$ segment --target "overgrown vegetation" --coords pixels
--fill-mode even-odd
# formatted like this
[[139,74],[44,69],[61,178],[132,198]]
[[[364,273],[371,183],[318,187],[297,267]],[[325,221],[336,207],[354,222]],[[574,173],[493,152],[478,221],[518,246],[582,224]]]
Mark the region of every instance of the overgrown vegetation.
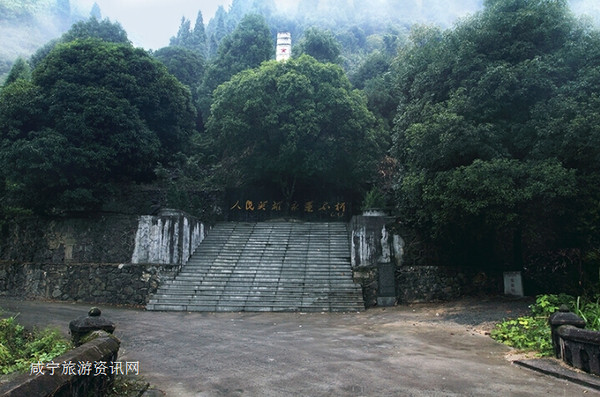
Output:
[[495,329],[491,333],[491,337],[500,342],[520,350],[537,352],[539,356],[548,356],[553,354],[550,327],[548,323],[549,316],[558,310],[561,305],[565,304],[576,314],[585,320],[587,329],[600,331],[600,296],[592,300],[580,297],[575,297],[565,294],[538,295],[535,303],[531,307],[531,315],[506,320],[496,325]]
[[67,351],[72,347],[70,342],[61,336],[58,331],[48,328],[41,331],[33,332],[29,331],[23,326],[16,321],[16,317],[11,317],[0,320],[0,372],[4,374],[20,371],[29,371],[31,363],[44,362],[48,362]]

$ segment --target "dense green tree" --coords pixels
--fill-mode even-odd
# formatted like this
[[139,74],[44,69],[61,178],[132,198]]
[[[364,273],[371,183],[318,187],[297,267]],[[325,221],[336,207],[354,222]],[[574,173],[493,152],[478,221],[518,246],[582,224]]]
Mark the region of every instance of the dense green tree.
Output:
[[392,58],[384,53],[377,51],[369,55],[359,67],[355,73],[350,76],[350,80],[356,88],[363,90],[367,97],[369,109],[381,118],[384,122],[390,131],[392,123],[396,113],[396,109],[398,104],[394,90],[394,83],[391,71],[392,63]]
[[[167,68],[169,72],[173,75],[181,82],[186,85],[192,94],[192,98],[195,105],[198,101],[198,91],[204,75],[205,67],[205,62],[203,57],[197,52],[183,47],[169,46],[158,50],[153,53],[154,57],[162,62]],[[197,128],[201,132],[203,129],[203,122],[202,115],[198,111]]]
[[192,33],[192,36],[190,45],[191,49],[196,51],[204,57],[207,55],[207,40],[205,28],[203,18],[201,11],[198,12]]
[[169,45],[172,46],[179,46],[184,47],[190,42],[191,36],[191,22],[186,18],[182,16],[180,25],[176,36],[171,37]]
[[91,16],[87,21],[81,21],[72,25],[70,30],[64,33],[59,39],[55,39],[50,41],[40,48],[31,56],[30,63],[34,69],[42,59],[44,59],[57,44],[69,42],[78,39],[95,38],[109,42],[126,44],[130,43],[126,32],[118,22],[112,22],[107,18],[101,21]]
[[229,81],[216,89],[207,131],[215,140],[221,166],[228,178],[227,185],[234,186],[255,184],[279,188],[288,199],[298,190],[310,188],[324,190],[340,188],[355,189],[374,172],[374,162],[377,156],[378,125],[373,116],[367,109],[365,99],[359,91],[353,89],[340,66],[320,63],[310,56],[303,56],[283,63],[273,61],[264,64],[257,69],[248,70],[236,75]]
[[26,60],[21,57],[19,57],[15,62],[12,67],[4,83],[6,85],[10,84],[19,79],[29,79],[31,76],[31,70],[29,65]]
[[129,40],[126,32],[118,22],[111,22],[108,18],[101,20],[92,17],[85,21],[81,21],[73,25],[61,38],[61,42],[69,42],[77,39],[94,38],[100,39],[107,42],[128,44]]
[[221,41],[228,33],[225,23],[225,21],[227,18],[227,13],[223,6],[219,6],[216,12],[214,17],[209,22],[207,28],[208,45],[209,57],[211,58],[217,54],[219,45]]
[[219,46],[218,55],[207,67],[200,93],[200,108],[203,114],[207,116],[212,100],[212,92],[219,85],[227,81],[235,74],[244,70],[257,67],[263,62],[274,57],[274,46],[269,29],[263,17],[255,14],[249,14],[243,18],[232,34],[225,37]]
[[[582,82],[596,84],[597,74],[588,69],[582,71],[581,65],[598,64],[597,50],[592,50],[597,34],[577,23],[564,0],[487,0],[483,11],[446,32],[433,28],[420,28],[413,31],[410,45],[400,51],[395,71],[398,81],[399,113],[395,120],[395,153],[402,167],[398,187],[398,200],[403,219],[439,244],[456,262],[521,266],[524,252],[538,244],[565,244],[560,236],[576,209],[571,205],[582,191],[582,171],[595,168],[590,158],[584,158],[577,164],[567,147],[570,143],[582,150],[582,144],[574,136],[585,141],[584,147],[591,148],[591,143],[600,140],[595,129],[581,119],[589,117],[575,108],[585,105],[574,99],[585,97],[568,87],[580,87]],[[568,140],[562,152],[556,146]],[[594,149],[592,157],[596,160],[598,151]],[[586,45],[591,52],[582,51]]]
[[153,53],[154,57],[161,61],[167,67],[168,71],[176,77],[181,82],[190,88],[193,93],[196,90],[202,79],[204,73],[205,65],[204,58],[198,52],[187,49],[183,47],[171,46],[159,49]]
[[153,170],[157,161],[183,149],[194,128],[194,112],[189,91],[167,72],[166,68],[141,49],[134,49],[131,45],[110,43],[96,39],[85,39],[57,45],[33,71],[31,82],[20,79],[2,89],[0,97],[0,163],[10,200],[22,206],[39,211],[77,210],[99,206],[114,182],[147,180],[153,177]]
[[207,47],[206,36],[202,14],[199,10],[194,27],[192,30],[190,21],[183,17],[177,34],[175,37],[171,37],[170,42],[170,46],[179,46],[195,52],[204,57],[207,52]]
[[313,27],[306,30],[303,36],[295,47],[293,53],[296,57],[305,54],[309,55],[322,62],[340,63],[341,46],[333,34],[329,31],[324,31],[314,27]]

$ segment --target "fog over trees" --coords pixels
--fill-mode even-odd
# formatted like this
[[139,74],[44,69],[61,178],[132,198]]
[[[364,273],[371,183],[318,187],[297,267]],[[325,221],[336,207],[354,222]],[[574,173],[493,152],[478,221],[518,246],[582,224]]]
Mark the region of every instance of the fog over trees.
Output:
[[[346,28],[356,24],[368,36],[374,31],[385,31],[390,25],[408,27],[416,23],[434,24],[443,28],[451,27],[458,19],[474,13],[483,8],[483,0],[376,0],[367,2],[351,0],[316,0],[248,1],[234,0],[230,6],[221,7],[216,14],[203,15],[206,30],[211,33],[207,36],[207,50],[216,55],[216,45],[226,34],[231,32],[245,13],[257,12],[264,16],[272,31],[283,30],[292,32],[294,41],[298,40],[306,27],[314,26],[324,30],[332,30],[338,36],[354,40]],[[4,38],[0,52],[0,83],[4,79],[13,62],[20,56],[26,58],[47,42],[58,37],[68,29],[72,23],[86,19],[92,16],[100,20],[107,17],[114,21],[120,21],[120,15],[107,15],[94,0],[0,0],[0,37]],[[600,4],[594,0],[570,0],[569,4],[577,14],[584,13],[600,23]],[[177,30],[164,31],[164,42],[169,43],[169,37],[176,37]],[[163,24],[146,24],[147,29],[159,30]],[[192,29],[196,22],[196,14],[187,17]],[[147,49],[159,49],[151,44],[138,43]],[[144,20],[143,9],[141,6],[139,20]],[[130,37],[137,37],[136,32],[127,31]],[[213,33],[216,41],[211,43]]]

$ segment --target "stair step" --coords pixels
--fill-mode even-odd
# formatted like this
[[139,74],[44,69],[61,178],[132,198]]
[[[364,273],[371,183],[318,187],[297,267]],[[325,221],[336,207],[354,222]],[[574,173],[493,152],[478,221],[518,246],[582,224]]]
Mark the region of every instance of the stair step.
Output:
[[219,224],[213,228],[175,279],[163,282],[147,305],[147,310],[216,311],[359,311],[364,309],[361,287],[353,282],[350,265],[348,229],[344,223],[265,223],[227,223]]

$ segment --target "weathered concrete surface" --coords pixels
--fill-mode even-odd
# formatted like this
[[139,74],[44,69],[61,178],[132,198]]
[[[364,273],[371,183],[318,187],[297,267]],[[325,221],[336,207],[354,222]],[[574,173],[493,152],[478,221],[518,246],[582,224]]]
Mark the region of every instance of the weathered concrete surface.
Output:
[[172,264],[185,265],[191,255],[205,237],[204,224],[195,218],[181,211],[169,209],[163,209],[157,216],[147,215],[140,216],[137,231],[135,237],[135,245],[131,259],[131,263]]
[[[104,316],[116,323],[115,335],[121,340],[120,360],[140,361],[140,371],[146,380],[171,396],[509,396],[570,396],[593,395],[593,390],[516,366],[504,358],[510,349],[493,341],[479,329],[489,326],[489,321],[516,313],[509,304],[499,313],[497,302],[469,302],[463,305],[419,305],[370,310],[362,313],[337,314],[265,313],[206,313],[150,312],[105,306],[101,308]],[[90,306],[75,304],[20,301],[1,298],[0,306],[9,312],[20,312],[21,323],[42,325],[48,323],[60,326],[65,332],[69,321],[86,313]],[[465,321],[464,312],[470,317]]]

